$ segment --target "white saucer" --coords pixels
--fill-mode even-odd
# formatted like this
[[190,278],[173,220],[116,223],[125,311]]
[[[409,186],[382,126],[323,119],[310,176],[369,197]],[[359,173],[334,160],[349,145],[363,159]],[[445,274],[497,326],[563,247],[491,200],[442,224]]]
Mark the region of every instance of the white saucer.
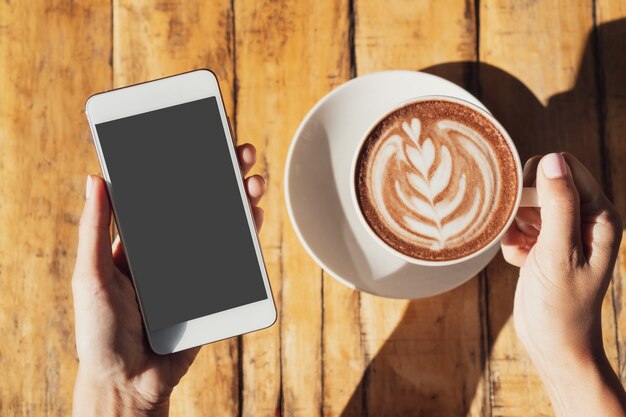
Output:
[[457,97],[485,108],[474,96],[455,84],[434,75],[411,71],[384,71],[356,78],[340,86],[321,99],[309,112],[301,123],[292,140],[287,157],[285,173],[285,196],[289,217],[299,239],[311,257],[337,280],[350,287],[376,295],[394,298],[420,298],[447,291],[468,281],[486,266],[499,250],[499,244],[476,258],[458,265],[435,267],[425,267],[408,263],[394,256],[382,247],[371,237],[358,220],[351,201],[349,188],[350,166],[357,142],[375,119],[395,104],[411,98],[427,95],[444,95]]

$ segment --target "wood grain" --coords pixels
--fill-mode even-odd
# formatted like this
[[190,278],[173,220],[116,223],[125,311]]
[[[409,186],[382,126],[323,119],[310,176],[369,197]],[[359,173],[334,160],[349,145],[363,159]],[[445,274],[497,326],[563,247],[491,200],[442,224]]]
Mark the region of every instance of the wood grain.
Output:
[[0,132],[0,288],[0,331],[3,335],[0,359],[2,386],[0,390],[0,416],[17,416],[70,415],[76,361],[70,281],[76,252],[78,220],[83,203],[86,175],[97,170],[97,161],[83,110],[86,97],[93,92],[110,87],[111,69],[109,65],[110,38],[84,34],[110,33],[110,6],[107,1],[91,0],[77,4],[64,1],[32,2],[0,2]]
[[323,409],[323,416],[328,417],[334,416],[351,417],[365,416],[367,412],[366,399],[364,395],[364,387],[362,383],[369,361],[362,338],[361,327],[360,306],[361,294],[356,291],[345,286],[334,279],[328,273],[324,273],[324,302],[323,367],[324,382]]
[[[359,76],[370,72],[394,69],[406,69],[419,70],[436,65],[462,61],[474,62],[476,54],[476,41],[477,33],[474,1],[452,0],[422,1],[399,0],[392,3],[367,0],[354,0],[356,67]],[[437,74],[466,87],[471,87],[468,69],[466,65],[452,65],[440,68]]]
[[[626,39],[626,3],[618,0],[601,0],[596,2],[598,63],[597,69],[600,94],[601,123],[603,123],[601,132],[604,136],[605,176],[604,181],[605,185],[612,195],[613,201],[622,217],[622,221],[626,223],[626,174],[624,170],[626,163],[626,146],[624,139],[626,128],[626,73],[626,56],[623,52]],[[617,320],[617,334],[619,358],[619,374],[622,382],[626,382],[626,288],[623,281],[626,277],[626,237],[624,235],[613,280],[614,286],[614,302]]]
[[244,337],[243,368],[244,416],[288,415],[313,416],[321,414],[322,382],[321,332],[322,326],[321,270],[307,255],[295,236],[287,217],[283,194],[284,163],[288,146],[300,120],[317,99],[347,78],[347,43],[340,42],[347,20],[346,5],[332,1],[248,1],[235,2],[238,95],[237,100],[237,133],[256,144],[261,159],[257,172],[262,172],[267,181],[267,192],[263,205],[267,213],[261,239],[274,294],[280,313],[278,322],[273,328]]
[[[113,4],[113,46],[114,86],[118,87],[200,68],[211,68],[218,78],[227,113],[234,115],[234,64],[233,11],[229,0],[205,2],[193,1],[183,2],[172,0],[147,1],[115,0]],[[187,417],[212,415],[227,416],[237,416],[239,412],[239,360],[237,339],[233,338],[203,347],[193,366],[174,392],[170,415]]]
[[227,112],[234,115],[234,41],[233,12],[231,2],[226,0],[206,2],[196,1],[183,2],[175,0],[144,1],[112,0],[113,8],[113,49],[114,83],[116,87],[158,78],[200,68],[208,68],[215,72],[220,84]]
[[[601,178],[602,144],[599,133],[596,84],[592,34],[593,26],[593,13],[588,3],[555,1],[506,3],[495,1],[481,1],[480,18],[480,87],[487,105],[510,132],[520,151],[523,160],[534,154],[543,154],[554,151],[569,151],[578,157],[597,178]],[[487,273],[491,344],[491,379],[494,415],[511,416],[554,415],[540,380],[515,334],[510,316],[518,269],[507,266],[501,257],[489,266]],[[604,342],[612,363],[617,366],[614,311],[610,291],[603,306]]]
[[[451,415],[483,416],[489,414],[487,387],[481,383],[486,350],[482,340],[481,309],[484,305],[480,279],[474,279],[459,288],[446,294],[412,302],[385,299],[361,293],[358,304],[348,298],[345,293],[328,289],[325,304],[338,317],[348,317],[347,327],[336,326],[334,337],[352,344],[360,342],[359,351],[353,347],[348,352],[363,358],[363,375],[343,415],[399,416],[408,415],[446,416]],[[435,3],[403,1],[391,4],[374,1],[357,0],[355,4],[355,50],[357,75],[388,69],[427,69],[469,88],[470,69],[476,56],[476,30],[473,2],[449,1]],[[354,362],[343,377],[350,384],[357,369]],[[335,402],[343,400],[337,392]],[[356,336],[344,336],[356,331]],[[355,316],[354,306],[359,307]]]
[[[604,184],[626,222],[626,146],[621,138],[626,130],[626,58],[623,52],[626,35],[626,4],[621,0],[516,2],[447,0],[423,2],[244,0],[189,1],[163,0],[90,0],[82,1],[0,1],[0,259],[0,333],[5,336],[0,355],[0,416],[70,415],[76,360],[72,322],[70,278],[74,262],[78,220],[83,200],[85,175],[100,172],[83,111],[85,97],[99,91],[202,67],[212,68],[219,78],[226,107],[241,139],[257,145],[259,162],[254,172],[266,176],[268,192],[262,204],[266,211],[261,239],[280,319],[272,328],[205,347],[172,398],[172,416],[392,416],[396,415],[545,416],[554,415],[539,379],[516,335],[510,318],[518,271],[498,257],[481,276],[447,294],[413,302],[382,299],[348,289],[320,270],[306,254],[288,222],[283,199],[284,163],[288,145],[300,120],[318,99],[353,75],[398,68],[427,70],[476,92],[511,133],[523,157],[564,149],[577,155]],[[611,360],[626,382],[626,295],[622,280],[626,275],[626,246],[623,242],[612,288],[603,307],[604,342]]]

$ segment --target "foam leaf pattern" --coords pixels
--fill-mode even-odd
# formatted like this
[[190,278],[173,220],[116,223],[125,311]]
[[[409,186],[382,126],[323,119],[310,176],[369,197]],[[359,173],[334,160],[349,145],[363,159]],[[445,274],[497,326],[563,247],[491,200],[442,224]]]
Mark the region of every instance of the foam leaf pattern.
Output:
[[[397,234],[411,241],[417,241],[435,250],[444,248],[487,216],[496,185],[492,168],[490,151],[478,134],[468,127],[449,120],[438,121],[435,129],[429,130],[428,136],[423,135],[422,124],[416,117],[402,123],[401,127],[382,144],[373,165],[374,193],[376,204],[389,227]],[[384,179],[391,177],[395,179],[392,189],[385,188],[387,183]],[[461,168],[471,164],[472,179]],[[465,161],[455,169],[455,159]],[[393,210],[396,204],[401,204],[405,209]],[[396,174],[389,174],[393,166]],[[397,202],[392,204],[390,198]]]

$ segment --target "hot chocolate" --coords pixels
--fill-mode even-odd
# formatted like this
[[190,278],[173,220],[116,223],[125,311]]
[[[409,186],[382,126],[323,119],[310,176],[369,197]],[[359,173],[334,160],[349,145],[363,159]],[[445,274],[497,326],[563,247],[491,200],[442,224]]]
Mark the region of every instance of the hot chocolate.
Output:
[[468,106],[452,101],[434,99],[411,103],[394,111],[379,122],[370,132],[363,144],[356,163],[355,188],[359,206],[365,219],[373,231],[388,245],[399,252],[413,258],[429,261],[444,261],[462,258],[481,249],[496,239],[512,215],[518,192],[518,174],[514,156],[503,134],[486,116]]

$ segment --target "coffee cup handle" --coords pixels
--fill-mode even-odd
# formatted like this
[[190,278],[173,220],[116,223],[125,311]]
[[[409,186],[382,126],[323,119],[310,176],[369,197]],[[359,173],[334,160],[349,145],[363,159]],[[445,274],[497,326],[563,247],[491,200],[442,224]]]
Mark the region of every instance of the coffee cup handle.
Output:
[[523,187],[520,203],[520,207],[540,207],[537,191],[535,187]]

